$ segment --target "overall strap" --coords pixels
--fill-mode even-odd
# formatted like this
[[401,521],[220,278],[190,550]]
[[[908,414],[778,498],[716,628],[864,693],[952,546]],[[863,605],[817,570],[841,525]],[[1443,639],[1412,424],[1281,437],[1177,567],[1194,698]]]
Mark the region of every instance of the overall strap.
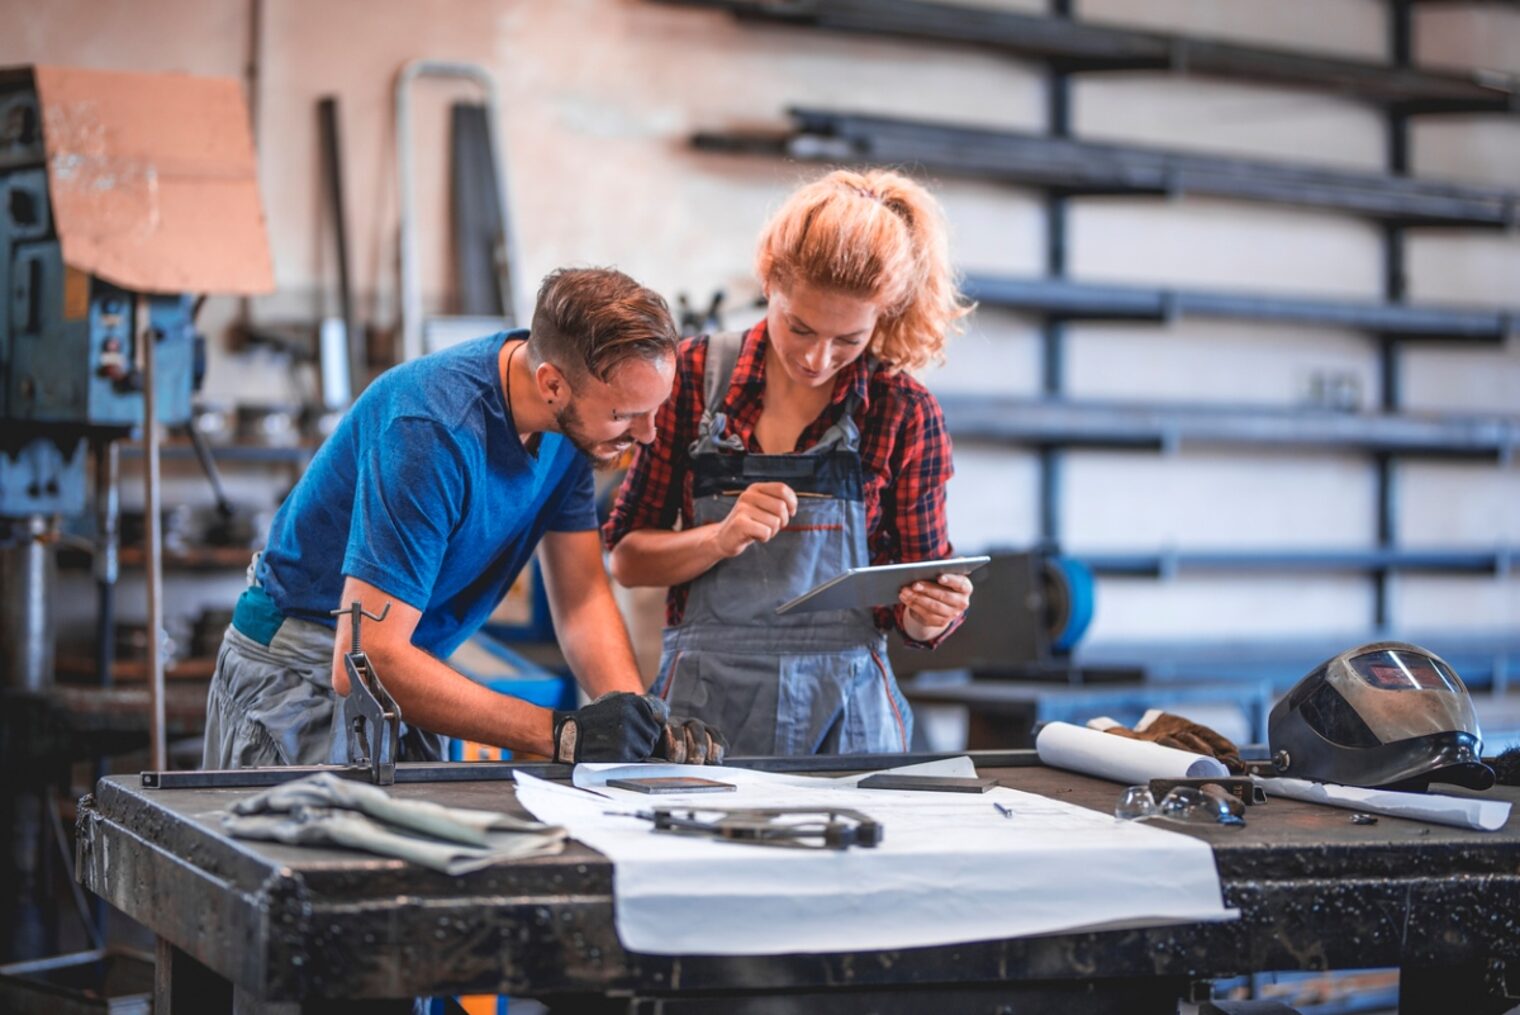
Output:
[[690,446],[690,452],[693,456],[716,453],[721,451],[744,452],[743,443],[734,435],[726,435],[727,417],[719,409],[728,390],[742,348],[744,332],[721,332],[709,335],[704,377],[704,403],[697,436]]
[[710,426],[713,417],[727,393],[742,348],[744,333],[736,331],[714,333],[709,336],[704,375],[704,404],[702,422],[704,431]]

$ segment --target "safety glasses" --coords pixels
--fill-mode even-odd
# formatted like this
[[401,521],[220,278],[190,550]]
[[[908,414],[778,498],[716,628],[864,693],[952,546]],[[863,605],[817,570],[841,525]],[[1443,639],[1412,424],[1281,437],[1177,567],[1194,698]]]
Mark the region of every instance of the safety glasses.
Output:
[[1194,824],[1244,825],[1243,805],[1226,794],[1212,794],[1193,786],[1177,786],[1166,793],[1158,804],[1148,785],[1134,785],[1126,788],[1121,794],[1114,808],[1115,817],[1126,820],[1144,820],[1159,819]]

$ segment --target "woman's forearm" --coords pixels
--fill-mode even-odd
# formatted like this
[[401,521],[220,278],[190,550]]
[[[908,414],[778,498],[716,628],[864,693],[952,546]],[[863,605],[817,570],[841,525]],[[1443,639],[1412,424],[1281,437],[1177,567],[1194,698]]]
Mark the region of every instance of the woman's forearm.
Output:
[[611,571],[614,578],[625,587],[666,587],[683,583],[698,577],[728,555],[722,551],[717,537],[721,526],[715,523],[677,531],[657,529],[642,529],[631,532],[618,542],[611,554]]

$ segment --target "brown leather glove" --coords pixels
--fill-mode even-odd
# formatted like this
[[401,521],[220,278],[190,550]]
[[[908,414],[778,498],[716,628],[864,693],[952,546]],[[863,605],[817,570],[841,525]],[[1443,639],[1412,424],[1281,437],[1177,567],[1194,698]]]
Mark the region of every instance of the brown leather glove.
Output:
[[1168,747],[1213,757],[1222,762],[1233,775],[1245,775],[1247,770],[1236,746],[1229,740],[1210,728],[1176,715],[1153,709],[1147,712],[1132,730],[1105,719],[1094,719],[1087,725],[1111,734],[1131,739],[1153,742]]
[[662,735],[655,748],[654,755],[675,763],[721,765],[728,744],[725,739],[717,729],[697,719],[672,716],[665,725]]

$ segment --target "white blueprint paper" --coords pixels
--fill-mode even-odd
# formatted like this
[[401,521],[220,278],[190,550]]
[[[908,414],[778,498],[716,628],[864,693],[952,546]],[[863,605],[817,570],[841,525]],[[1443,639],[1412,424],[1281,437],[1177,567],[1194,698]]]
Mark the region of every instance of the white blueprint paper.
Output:
[[1292,778],[1277,777],[1255,779],[1266,793],[1304,801],[1404,818],[1488,831],[1498,830],[1507,822],[1511,807],[1508,801],[1482,800],[1446,795],[1371,789]]
[[[581,765],[574,780],[591,793],[517,774],[517,798],[539,819],[557,824],[613,861],[616,931],[628,950],[654,954],[774,954],[905,948],[1105,927],[1234,919],[1236,911],[1224,909],[1212,849],[1198,839],[1001,786],[983,794],[858,790],[858,776],[830,779],[714,767]],[[835,851],[766,847],[654,832],[649,822],[625,814],[655,807],[835,806],[859,809],[884,825],[884,841],[878,848]],[[735,792],[649,796],[605,786],[609,776],[695,775],[737,784]],[[893,770],[951,776],[976,775],[969,758]],[[994,802],[1013,811],[1005,819]]]
[[1216,758],[1143,741],[1134,740],[1063,722],[1049,722],[1042,727],[1036,739],[1036,750],[1043,764],[1128,784],[1143,784],[1154,778],[1221,778],[1229,776],[1228,768]]

